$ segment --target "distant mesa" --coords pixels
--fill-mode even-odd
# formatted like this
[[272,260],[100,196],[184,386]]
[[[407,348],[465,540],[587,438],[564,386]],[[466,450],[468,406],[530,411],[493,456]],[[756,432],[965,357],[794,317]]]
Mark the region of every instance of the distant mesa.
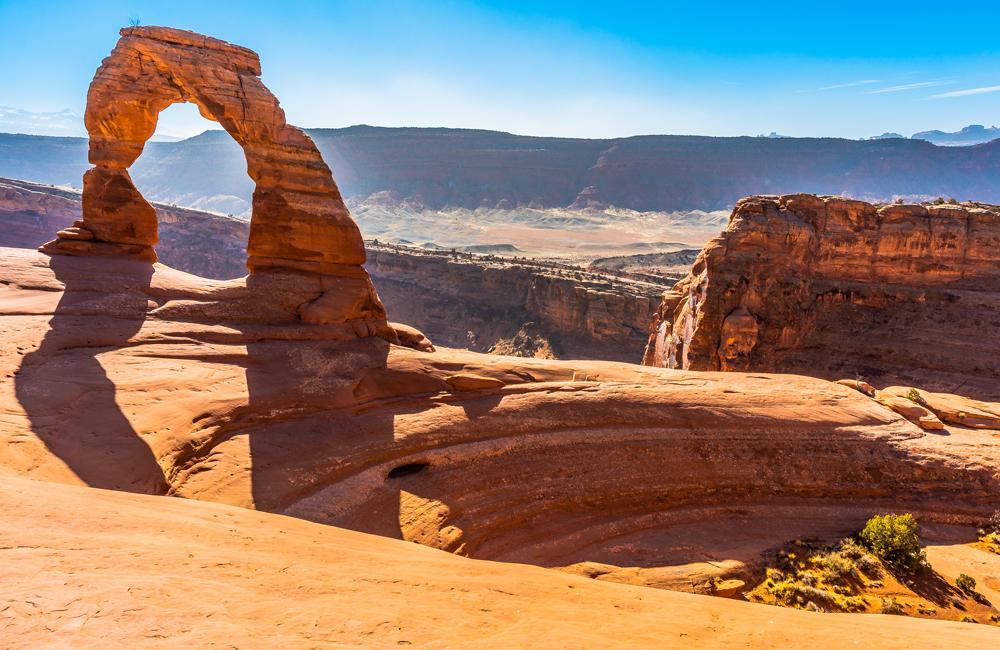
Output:
[[938,130],[934,130],[915,133],[911,139],[925,140],[941,146],[965,146],[986,143],[1000,138],[1000,127],[994,126],[988,128],[982,125],[970,125],[955,132],[946,132]]
[[899,139],[903,139],[906,137],[901,134],[892,132],[887,132],[880,135],[870,137],[869,140],[878,140]]

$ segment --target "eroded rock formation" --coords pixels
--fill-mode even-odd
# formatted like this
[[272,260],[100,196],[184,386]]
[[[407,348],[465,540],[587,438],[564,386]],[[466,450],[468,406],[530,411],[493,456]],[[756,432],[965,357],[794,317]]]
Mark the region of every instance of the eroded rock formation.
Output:
[[158,241],[156,211],[134,186],[128,172],[155,131],[158,115],[165,107],[178,102],[193,102],[205,118],[219,122],[243,149],[248,173],[255,185],[246,264],[252,272],[272,270],[308,273],[313,296],[297,308],[300,319],[315,324],[363,323],[354,330],[368,334],[387,333],[384,310],[362,266],[365,260],[363,241],[326,164],[311,139],[299,129],[287,124],[277,100],[260,81],[260,61],[253,51],[194,33],[161,27],[132,27],[121,30],[121,39],[97,71],[89,90],[85,120],[90,138],[89,161],[95,166],[84,174],[83,220],[59,232],[59,238],[44,247],[48,253],[126,255],[155,261],[153,247]]
[[389,307],[390,317],[418,326],[436,344],[485,352],[498,345],[503,351],[516,351],[514,340],[525,335],[524,328],[549,344],[557,357],[633,361],[642,351],[647,327],[667,283],[637,281],[600,272],[592,273],[542,262],[516,261],[498,257],[437,253],[396,246],[378,246],[370,249],[367,267]]
[[688,275],[666,294],[653,323],[644,361],[648,365],[708,370],[791,372],[832,379],[857,376],[883,384],[899,383],[993,399],[1000,397],[1000,360],[995,351],[1000,330],[1000,208],[975,204],[947,205],[876,205],[833,197],[790,195],[778,197],[750,197],[737,203],[727,230],[703,249]]

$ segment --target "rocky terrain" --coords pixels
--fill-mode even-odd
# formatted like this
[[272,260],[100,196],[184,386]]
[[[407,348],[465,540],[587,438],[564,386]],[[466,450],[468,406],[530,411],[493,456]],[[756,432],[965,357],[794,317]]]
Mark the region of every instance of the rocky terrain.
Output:
[[787,372],[829,378],[864,378],[874,383],[913,385],[944,392],[957,392],[988,399],[1000,399],[1000,366],[994,345],[1000,326],[1000,208],[978,204],[876,205],[833,197],[788,195],[779,197],[751,197],[738,202],[726,231],[703,249],[687,277],[666,294],[653,325],[644,361],[648,365],[708,370]]
[[[157,262],[151,253],[156,231],[139,227],[149,205],[128,181],[127,169],[108,164],[114,182],[85,187],[83,218],[42,251],[11,248],[0,250],[0,568],[0,620],[4,634],[20,644],[194,644],[552,646],[837,644],[853,638],[873,647],[912,647],[930,641],[950,647],[991,647],[998,637],[995,626],[802,612],[665,589],[715,593],[713,585],[739,583],[725,594],[738,599],[769,550],[806,537],[848,536],[875,512],[906,511],[950,533],[943,553],[984,585],[996,584],[1000,563],[974,543],[973,527],[1000,507],[1000,431],[960,410],[945,436],[928,433],[858,386],[793,375],[675,370],[604,361],[524,359],[433,346],[419,330],[385,321],[381,301],[354,259],[365,252],[350,239],[331,242],[326,227],[350,225],[327,184],[312,213],[262,201],[250,223],[251,274],[228,281],[196,277]],[[144,71],[129,88],[141,87],[146,74],[161,75],[166,87],[197,93],[236,70],[254,76],[247,51],[189,32],[147,27],[127,29],[103,69],[138,58]],[[296,165],[276,166],[260,182],[273,193],[295,192]],[[238,59],[205,82],[188,75],[187,61],[210,68],[219,51]],[[132,146],[127,135],[91,140],[108,153]],[[286,133],[278,112],[266,110],[249,121],[278,120],[267,133]],[[225,98],[250,110],[256,101],[232,87]],[[926,403],[962,404],[961,397],[926,395]],[[271,242],[274,223],[294,232]],[[284,253],[261,264],[262,249]],[[144,58],[162,46],[173,54]]]
[[686,248],[681,250],[659,253],[651,253],[605,257],[594,259],[589,266],[589,270],[618,272],[634,274],[641,274],[650,276],[676,279],[685,276],[701,250]]
[[821,614],[591,580],[529,566],[469,560],[418,545],[219,504],[144,496],[0,476],[0,539],[6,547],[0,562],[5,579],[0,586],[0,626],[6,639],[21,646],[47,646],[58,640],[71,640],[74,645],[145,647],[158,644],[311,647],[335,645],[461,647],[633,647],[690,648],[838,646],[846,639],[864,639],[867,646],[903,650],[937,644],[943,647],[991,647],[996,641],[995,627],[884,616]]
[[[630,361],[642,355],[648,324],[663,293],[680,274],[637,278],[623,272],[589,271],[560,263],[444,251],[368,242],[366,267],[381,295],[388,298],[390,319],[415,325],[443,345],[487,352],[499,343],[504,353],[533,355],[537,346],[545,346],[550,356]],[[246,246],[250,223],[240,219],[154,203],[158,221],[157,255],[166,265],[206,278],[231,279],[246,275]],[[0,178],[0,246],[35,248],[52,239],[52,233],[72,226],[81,216],[81,197],[79,192]],[[527,324],[533,343],[514,344],[514,340]]]
[[625,361],[634,360],[644,347],[648,325],[664,291],[672,284],[671,280],[653,277],[646,281],[614,273],[584,271],[579,268],[549,262],[433,252],[423,252],[412,248],[386,245],[368,247],[368,268],[394,320],[414,324],[440,345],[490,352],[498,342],[509,342],[527,323],[556,358],[586,358]]

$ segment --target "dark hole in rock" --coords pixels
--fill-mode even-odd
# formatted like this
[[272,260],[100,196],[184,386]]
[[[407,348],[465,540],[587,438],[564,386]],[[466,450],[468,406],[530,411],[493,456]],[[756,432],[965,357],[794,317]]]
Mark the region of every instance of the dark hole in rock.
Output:
[[427,468],[431,464],[424,462],[406,464],[396,467],[389,471],[388,478],[397,478],[417,473]]

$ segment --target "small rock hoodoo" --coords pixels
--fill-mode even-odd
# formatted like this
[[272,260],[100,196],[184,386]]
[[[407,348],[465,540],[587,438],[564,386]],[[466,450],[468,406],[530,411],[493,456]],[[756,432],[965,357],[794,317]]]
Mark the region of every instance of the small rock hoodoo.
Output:
[[308,274],[319,289],[315,298],[298,310],[302,321],[321,324],[340,323],[360,319],[380,325],[385,321],[384,309],[365,270],[364,242],[320,153],[308,135],[285,121],[284,113],[274,95],[262,83],[259,57],[251,50],[188,31],[158,27],[122,28],[119,43],[102,63],[90,85],[85,120],[90,139],[89,160],[94,166],[84,174],[83,220],[58,233],[58,239],[41,247],[44,252],[77,255],[123,255],[154,261],[157,238],[156,211],[135,187],[128,171],[154,133],[159,113],[173,103],[193,102],[205,118],[218,122],[242,146],[246,157],[248,175],[255,181],[247,263],[252,276],[263,272]]

